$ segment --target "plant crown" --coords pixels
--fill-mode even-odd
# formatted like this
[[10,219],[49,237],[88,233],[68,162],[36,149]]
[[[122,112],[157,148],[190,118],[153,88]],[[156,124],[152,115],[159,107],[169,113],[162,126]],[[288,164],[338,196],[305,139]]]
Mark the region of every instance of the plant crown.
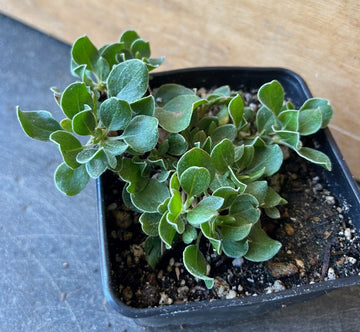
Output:
[[[219,87],[202,99],[194,90],[175,84],[165,84],[152,93],[149,87],[149,72],[163,63],[163,58],[151,58],[149,43],[140,38],[135,31],[125,31],[118,42],[97,49],[87,36],[76,39],[71,51],[71,71],[79,80],[71,84],[62,92],[52,88],[56,100],[66,117],[59,122],[47,111],[22,112],[18,106],[17,113],[21,125],[27,136],[44,141],[51,141],[57,145],[64,160],[55,170],[55,184],[60,191],[71,196],[79,193],[91,178],[97,178],[107,170],[117,173],[124,183],[123,196],[124,203],[141,213],[140,220],[143,232],[148,235],[145,245],[146,259],[154,268],[165,248],[170,248],[179,240],[187,245],[183,253],[184,264],[189,273],[204,281],[208,289],[214,285],[214,278],[209,276],[207,262],[200,248],[200,238],[208,240],[217,254],[223,253],[232,258],[242,257],[257,262],[271,259],[281,247],[280,243],[270,238],[261,228],[260,217],[262,212],[273,219],[281,217],[277,206],[287,202],[268,185],[267,178],[278,172],[283,160],[282,146],[293,149],[300,157],[331,170],[330,159],[322,152],[303,146],[301,136],[310,135],[327,126],[334,112],[326,99],[310,98],[298,109],[290,102],[284,102],[284,90],[277,80],[264,84],[258,91],[259,109],[255,112],[245,105],[241,95],[231,91],[229,86]],[[80,142],[80,137],[88,137],[86,145]]]

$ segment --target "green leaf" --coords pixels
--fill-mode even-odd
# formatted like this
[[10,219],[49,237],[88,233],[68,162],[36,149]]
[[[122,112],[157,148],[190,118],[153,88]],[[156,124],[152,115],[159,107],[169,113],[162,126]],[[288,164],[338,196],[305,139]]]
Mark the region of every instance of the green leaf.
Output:
[[300,134],[297,132],[288,131],[280,130],[274,130],[279,138],[278,143],[285,145],[291,148],[292,149],[297,150],[301,147]]
[[322,114],[322,121],[321,128],[325,128],[329,123],[333,116],[333,110],[330,104],[329,100],[324,99],[320,98],[311,98],[307,100],[306,100],[304,104],[302,105],[300,109],[300,114],[303,110],[310,109],[320,109],[320,110]]
[[239,160],[237,160],[236,164],[239,169],[239,171],[241,171],[248,167],[254,158],[255,150],[254,146],[250,145],[244,145],[244,150]]
[[73,117],[72,122],[72,128],[75,133],[79,135],[91,135],[95,129],[96,125],[96,120],[92,111],[88,110],[85,110],[78,113]]
[[82,64],[86,65],[89,70],[94,71],[95,71],[95,67],[99,57],[99,53],[97,49],[86,35],[82,37],[78,38],[74,43],[72,47],[71,53],[72,57],[77,64],[82,65]]
[[229,168],[230,177],[236,188],[239,192],[244,192],[246,188],[246,184],[242,182],[239,179],[235,173],[233,169],[234,168]]
[[329,171],[331,171],[332,167],[331,161],[330,160],[328,156],[322,152],[321,151],[305,147],[300,148],[302,149],[296,151],[301,157],[315,164],[319,165],[323,167]]
[[220,173],[224,173],[228,171],[228,167],[232,165],[234,163],[235,157],[235,152],[233,143],[228,139],[224,139],[221,141],[216,145],[214,147],[210,155],[212,160],[215,167]]
[[279,219],[281,216],[279,210],[275,207],[271,207],[267,208],[264,208],[264,211],[266,215],[270,218],[275,219]]
[[60,125],[64,130],[69,132],[71,133],[73,132],[72,127],[72,121],[68,118],[64,118],[64,119],[60,121]]
[[261,86],[259,90],[258,91],[258,97],[259,101],[276,115],[278,115],[281,111],[284,99],[284,91],[281,85],[278,81],[274,80]]
[[278,116],[279,121],[280,119],[282,130],[292,131],[296,132],[299,128],[299,112],[296,110],[284,110],[286,111],[282,111]]
[[175,218],[179,216],[183,211],[183,204],[180,192],[176,190],[172,190],[172,195],[168,203],[168,210]]
[[80,151],[76,156],[76,161],[81,164],[85,164],[91,160],[94,157],[98,150],[97,148],[90,148]]
[[218,127],[211,133],[211,137],[214,145],[215,144],[216,144],[224,139],[229,139],[231,142],[236,136],[237,132],[236,127],[232,124],[227,124]]
[[145,97],[134,102],[130,105],[133,112],[136,114],[140,115],[140,114],[144,115],[153,116],[155,111],[155,104],[154,97],[150,95],[146,97]]
[[215,196],[211,196],[205,198],[194,208],[187,213],[187,218],[190,224],[194,226],[198,226],[203,223],[218,215],[218,210],[222,205],[225,200],[221,197]]
[[144,248],[145,252],[145,257],[148,264],[154,269],[156,266],[161,256],[161,240],[158,236],[154,237],[150,236],[145,240],[145,244]]
[[140,56],[140,58],[147,58],[151,56],[150,46],[149,42],[147,42],[139,38],[138,37],[131,45],[131,51],[134,55],[138,53]]
[[158,229],[159,235],[162,241],[166,244],[168,248],[171,248],[174,237],[175,237],[176,231],[174,227],[168,223],[166,217],[166,212],[162,217],[159,223]]
[[145,184],[142,190],[138,190],[130,195],[133,205],[140,210],[144,212],[148,212],[152,213],[156,212],[159,205],[166,199],[171,196],[170,195],[167,185],[152,178],[149,178],[146,182],[143,180]]
[[56,186],[60,191],[69,196],[72,196],[77,194],[85,188],[89,180],[89,177],[86,170],[84,165],[81,166],[75,169],[71,168],[64,163],[63,163],[58,166],[55,172],[55,182]]
[[205,281],[204,282],[209,289],[213,287],[214,283],[214,279],[207,276],[207,263],[205,258],[196,245],[190,245],[185,248],[183,255],[183,260],[185,267],[188,271],[191,274],[195,277]]
[[149,236],[158,236],[158,230],[160,221],[162,217],[162,215],[158,213],[149,213],[145,212],[140,216],[139,221],[140,221],[143,232]]
[[238,190],[228,186],[221,186],[213,192],[213,196],[218,196],[224,198],[224,202],[222,208],[224,209],[230,207],[233,202],[237,196],[238,194]]
[[106,59],[101,56],[98,59],[98,60],[95,67],[95,72],[97,76],[100,81],[106,81],[106,79],[109,73],[111,68],[109,64]]
[[182,235],[182,239],[185,244],[189,244],[194,241],[197,237],[198,236],[196,228],[190,225],[191,224],[186,224],[185,227],[185,229]]
[[44,111],[40,111],[22,112],[18,106],[17,108],[17,116],[20,123],[24,131],[29,137],[40,140],[45,141],[49,141],[50,135],[54,132],[63,129],[60,125],[53,117],[50,112]]
[[164,84],[159,87],[156,91],[154,96],[156,101],[157,105],[161,107],[165,106],[168,102],[178,96],[183,95],[195,95],[194,91],[185,87],[181,85],[172,83],[167,83],[169,84]]
[[168,135],[167,139],[169,144],[169,148],[167,152],[175,156],[180,156],[187,150],[188,146],[188,145],[185,139],[181,134],[176,133],[172,133]]
[[101,48],[100,53],[101,56],[106,59],[106,60],[109,65],[111,69],[113,65],[117,64],[117,59],[116,57],[119,52],[120,54],[124,47],[124,44],[122,43],[111,43],[113,44],[105,45],[105,46]]
[[244,219],[249,223],[255,224],[259,219],[260,215],[260,211],[258,207],[259,203],[255,197],[249,194],[244,193],[238,196],[233,202],[230,208],[230,214]]
[[201,194],[206,191],[210,184],[210,174],[208,170],[204,167],[192,166],[187,169],[181,174],[180,178],[180,182],[181,186],[184,190],[189,196],[197,196]]
[[94,155],[86,164],[86,169],[90,177],[95,179],[99,177],[103,172],[105,172],[108,167],[108,160],[106,155],[103,149],[101,147]]
[[223,85],[225,86],[221,86],[215,89],[212,93],[212,95],[221,95],[227,97],[231,96],[230,95],[231,90],[229,86],[227,85]]
[[211,180],[214,178],[215,174],[215,169],[212,162],[211,158],[209,154],[203,150],[195,147],[188,151],[182,156],[178,162],[177,167],[177,171],[179,178],[183,172],[190,167],[194,166],[203,167],[207,169],[209,171]]
[[185,221],[182,215],[177,215],[177,216],[169,212],[166,216],[167,222],[175,229],[177,233],[181,234],[184,232],[185,228]]
[[245,239],[249,234],[253,225],[242,218],[234,218],[232,222],[224,222],[221,226],[221,233],[224,239],[226,239],[232,241],[239,241]]
[[[144,166],[140,164],[133,162],[133,160],[129,158],[119,158],[118,163],[118,173],[121,179],[122,180],[130,184],[127,187],[127,191],[130,193],[134,193],[136,189],[141,190],[147,183],[143,179],[141,175],[142,169]],[[157,211],[153,211],[151,212],[155,212]]]
[[145,64],[146,62],[147,68],[149,72],[158,67],[162,64],[165,59],[165,57],[161,57],[157,58],[144,58],[142,59]]
[[103,102],[100,107],[100,120],[108,130],[114,130],[112,131],[122,130],[128,125],[131,119],[131,109],[129,104],[125,101],[119,99],[115,97],[111,97]]
[[263,106],[257,111],[256,116],[256,124],[259,133],[265,132],[266,133],[271,133],[272,131],[272,127],[275,126],[276,122],[275,116],[273,112],[271,111],[266,107]]
[[248,240],[236,241],[232,241],[227,239],[223,239],[222,243],[223,245],[223,250],[226,255],[227,256],[233,258],[238,258],[242,257],[247,253],[249,248],[249,244]]
[[119,99],[132,103],[140,99],[144,95],[147,90],[149,78],[148,71],[145,64],[140,60],[136,59],[132,59],[114,66],[113,67],[107,79],[108,93],[109,97],[116,97]]
[[261,227],[260,222],[257,222],[253,227],[249,235],[249,249],[245,256],[245,258],[251,261],[256,262],[266,261],[272,258],[278,252],[281,247],[281,243],[277,241],[272,239],[263,231]]
[[209,223],[202,223],[200,226],[201,230],[204,235],[210,242],[211,243],[218,254],[221,254],[222,242],[218,235],[214,232],[213,232],[211,227]]
[[265,208],[272,208],[278,205],[286,204],[288,202],[280,196],[273,188],[269,187],[267,187],[266,196],[265,194],[264,202],[262,206]]
[[247,193],[252,195],[256,198],[260,205],[264,202],[265,198],[267,193],[268,187],[267,181],[253,181],[255,182],[248,183],[247,187],[245,191]]
[[63,157],[64,161],[69,167],[74,168],[78,167],[79,163],[75,160],[77,155],[83,148],[79,140],[70,133],[62,130],[53,132],[50,136],[50,140],[59,145],[61,153]]
[[195,95],[181,95],[172,99],[162,107],[155,107],[155,115],[159,122],[160,126],[166,130],[171,133],[176,133],[185,130],[189,126],[191,119],[195,103],[201,99]]
[[302,110],[299,114],[299,133],[304,136],[306,135],[310,135],[315,133],[321,128],[322,124],[322,115],[321,111],[318,107],[317,109],[306,109]]
[[113,140],[107,139],[104,144],[103,146],[105,151],[110,153],[114,155],[114,156],[118,156],[124,153],[127,149],[128,145],[122,141],[120,140]]
[[85,84],[80,82],[76,82],[71,84],[66,88],[62,94],[60,101],[60,105],[65,115],[70,119],[71,119],[78,113],[89,108],[93,108],[93,102],[91,94],[89,93]]
[[158,130],[158,121],[156,118],[144,115],[138,115],[133,118],[125,129],[121,137],[133,150],[139,153],[144,153],[151,150],[156,146],[158,139],[159,135]]
[[170,187],[171,191],[175,190],[176,191],[180,190],[180,183],[178,179],[177,173],[175,172],[172,176],[170,180]]
[[236,128],[239,127],[240,123],[241,123],[244,111],[244,103],[242,98],[241,95],[237,94],[236,96],[232,98],[228,106],[228,111],[233,122]]
[[130,50],[131,46],[131,45],[135,40],[140,38],[136,31],[132,30],[125,30],[120,37],[120,41],[124,46],[124,48]]
[[229,174],[225,173],[225,174],[216,173],[214,178],[209,187],[211,189],[209,190],[215,191],[222,188],[223,187],[234,188],[235,186],[234,182],[229,179]]

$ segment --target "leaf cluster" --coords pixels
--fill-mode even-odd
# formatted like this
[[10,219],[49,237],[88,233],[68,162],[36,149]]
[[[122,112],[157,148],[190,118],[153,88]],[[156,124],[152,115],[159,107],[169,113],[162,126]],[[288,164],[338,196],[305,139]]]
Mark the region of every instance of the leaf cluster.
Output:
[[141,214],[140,221],[144,233],[148,235],[145,245],[147,260],[154,267],[164,250],[171,248],[178,240],[186,244],[183,254],[184,265],[191,274],[204,281],[210,289],[215,281],[209,276],[207,262],[200,248],[201,239],[209,241],[215,253],[235,258],[242,257],[255,262],[267,260],[274,256],[281,247],[280,243],[270,238],[261,228],[260,217],[262,212],[272,218],[280,218],[278,206],[287,202],[268,185],[268,178],[278,171],[283,161],[283,148],[290,148],[300,156],[327,169],[331,168],[330,159],[322,152],[302,146],[301,137],[315,133],[329,124],[333,111],[327,99],[310,98],[298,109],[284,98],[284,90],[278,81],[267,82],[258,91],[259,108],[256,112],[246,106],[240,93],[233,92],[229,86],[218,87],[205,97],[200,97],[195,90],[176,84],[165,84],[153,91],[149,89],[149,72],[161,64],[164,58],[150,58],[150,44],[141,39],[135,31],[125,31],[118,42],[97,49],[86,36],[79,38],[72,47],[71,71],[78,79],[62,92],[52,89],[64,116],[59,122],[48,111],[17,112],[21,126],[27,135],[36,139],[55,143],[64,159],[55,172],[55,182],[58,189],[68,195],[74,195],[83,190],[90,178],[97,178],[108,169],[117,173],[124,183],[123,196],[124,203]]

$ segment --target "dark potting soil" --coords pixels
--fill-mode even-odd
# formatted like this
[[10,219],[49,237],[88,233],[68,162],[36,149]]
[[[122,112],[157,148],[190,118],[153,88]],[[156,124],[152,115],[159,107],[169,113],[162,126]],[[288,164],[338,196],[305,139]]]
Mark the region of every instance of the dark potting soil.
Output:
[[137,215],[121,205],[121,183],[115,174],[107,174],[107,186],[112,186],[104,200],[108,203],[107,210],[110,257],[112,272],[111,280],[119,298],[128,305],[139,308],[194,301],[251,296],[279,291],[307,284],[354,275],[360,272],[360,238],[350,219],[346,217],[346,202],[340,202],[326,188],[326,184],[321,182],[313,166],[299,158],[293,156],[285,161],[279,173],[271,180],[274,187],[289,203],[280,207],[281,219],[271,220],[264,215],[261,220],[263,227],[271,237],[280,241],[283,245],[278,254],[268,262],[255,263],[242,259],[234,259],[221,255],[214,255],[211,248],[202,243],[202,250],[211,266],[210,276],[216,276],[214,289],[208,290],[203,282],[190,275],[183,266],[182,255],[184,245],[180,243],[166,253],[154,271],[146,262],[144,256],[144,237]]

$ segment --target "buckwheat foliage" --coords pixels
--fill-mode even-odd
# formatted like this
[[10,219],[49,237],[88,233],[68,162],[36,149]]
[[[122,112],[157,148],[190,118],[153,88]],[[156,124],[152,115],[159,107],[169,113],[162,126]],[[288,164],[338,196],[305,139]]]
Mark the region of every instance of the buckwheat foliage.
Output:
[[212,288],[215,280],[203,251],[207,242],[215,255],[223,254],[233,258],[243,257],[251,261],[258,262],[270,259],[279,251],[281,244],[267,235],[261,227],[261,216],[265,214],[271,218],[280,218],[279,206],[287,203],[269,184],[269,178],[278,172],[283,162],[283,149],[290,149],[307,160],[331,171],[331,162],[325,154],[315,149],[303,146],[302,137],[310,135],[327,126],[334,114],[328,99],[310,98],[298,109],[286,99],[282,85],[274,79],[258,88],[259,107],[255,111],[246,106],[241,93],[223,85],[200,97],[195,88],[169,83],[150,90],[149,83],[152,70],[160,66],[164,58],[152,58],[149,43],[140,38],[134,30],[124,31],[117,42],[97,48],[86,35],[74,41],[71,51],[71,72],[77,79],[62,91],[52,87],[55,99],[63,114],[63,118],[58,120],[48,111],[41,110],[24,112],[17,106],[18,119],[25,133],[33,139],[55,143],[62,159],[55,171],[55,184],[60,191],[69,196],[76,195],[84,189],[91,178],[97,178],[107,171],[115,172],[123,182],[123,202],[138,213],[142,230],[146,235],[145,248],[147,261],[154,268],[164,252],[180,241],[184,244],[183,259],[184,265],[190,274],[204,281],[207,287]]

